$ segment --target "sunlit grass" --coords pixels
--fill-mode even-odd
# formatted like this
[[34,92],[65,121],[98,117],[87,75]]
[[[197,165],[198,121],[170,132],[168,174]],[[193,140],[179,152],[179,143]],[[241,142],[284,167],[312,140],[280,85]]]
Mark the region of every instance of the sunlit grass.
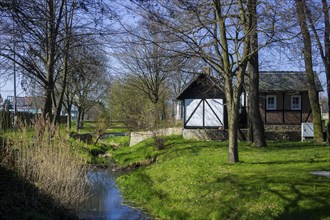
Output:
[[[93,133],[95,132],[95,128],[96,128],[95,122],[84,121],[83,123],[83,127],[79,128],[79,132],[80,134]],[[71,130],[74,132],[76,132],[76,129],[77,123],[78,122],[74,121],[73,120]]]
[[245,143],[240,144],[239,149],[241,162],[236,164],[227,164],[227,142],[188,141],[176,136],[171,136],[165,143],[165,149],[157,152],[151,140],[139,144],[133,147],[120,148],[112,153],[117,162],[123,166],[157,155],[158,159],[156,163],[147,167],[132,172],[119,178],[118,183],[127,199],[144,208],[154,216],[167,219],[185,219],[189,218],[198,219],[321,219],[330,218],[330,179],[313,175],[309,172],[321,170],[330,170],[330,146],[317,146],[310,143],[293,143],[289,142],[275,143],[269,143],[269,147],[263,148],[254,148]]
[[[88,144],[84,142],[70,138],[71,145],[74,147],[75,151],[79,153],[82,158],[88,163],[93,164],[97,164],[108,165],[109,162],[107,158],[102,156],[113,149],[129,145],[129,130],[126,128],[111,128],[111,125],[106,131],[103,138],[102,136],[98,141],[97,144],[94,143],[96,138],[95,136],[96,122],[90,121],[84,123],[83,128],[79,130],[79,134],[93,134],[93,143]],[[110,133],[112,135],[116,135],[117,132],[120,135],[126,134],[125,136],[106,136]],[[73,122],[73,129],[76,123],[77,122]]]
[[106,138],[101,140],[100,142],[105,144],[108,145],[115,146],[113,147],[128,146],[129,144],[129,136],[116,136],[112,137],[106,137]]

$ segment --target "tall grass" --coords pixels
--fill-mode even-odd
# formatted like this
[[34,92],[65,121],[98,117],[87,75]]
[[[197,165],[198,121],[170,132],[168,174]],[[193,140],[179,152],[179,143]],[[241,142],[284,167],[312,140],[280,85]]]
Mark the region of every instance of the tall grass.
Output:
[[23,127],[20,132],[9,134],[3,144],[3,148],[0,157],[0,163],[4,166],[14,171],[17,175],[33,184],[42,192],[47,195],[59,205],[74,211],[78,210],[79,205],[88,195],[86,188],[87,187],[85,177],[87,168],[77,154],[73,152],[66,138],[66,134],[57,129],[51,127],[50,123],[44,120],[40,119],[35,123],[35,132],[30,132]]

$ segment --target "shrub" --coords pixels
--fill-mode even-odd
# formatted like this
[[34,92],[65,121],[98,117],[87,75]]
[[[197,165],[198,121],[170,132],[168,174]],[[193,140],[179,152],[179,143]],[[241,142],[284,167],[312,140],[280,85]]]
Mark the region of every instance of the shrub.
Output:
[[162,150],[164,147],[165,138],[162,136],[154,135],[154,138],[153,136],[155,143],[157,151],[158,150]]

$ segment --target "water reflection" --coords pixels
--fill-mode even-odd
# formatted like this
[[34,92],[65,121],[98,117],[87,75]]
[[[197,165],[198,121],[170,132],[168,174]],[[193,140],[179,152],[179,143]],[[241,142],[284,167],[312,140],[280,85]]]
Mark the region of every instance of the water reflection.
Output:
[[118,220],[122,220],[148,219],[146,215],[142,212],[140,210],[129,207],[123,204],[123,200],[117,186],[116,187],[114,172],[103,170],[105,171],[97,171],[89,172],[87,176],[89,183],[92,184],[92,190],[91,195],[85,202],[82,207],[83,210],[81,214],[81,219],[97,219]]

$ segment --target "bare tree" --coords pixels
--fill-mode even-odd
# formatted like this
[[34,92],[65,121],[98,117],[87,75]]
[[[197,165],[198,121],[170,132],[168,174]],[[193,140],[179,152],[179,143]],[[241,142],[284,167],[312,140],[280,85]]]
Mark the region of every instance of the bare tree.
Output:
[[248,9],[251,16],[251,37],[250,35],[251,41],[251,51],[254,51],[249,60],[248,65],[248,96],[249,94],[248,103],[248,116],[249,114],[248,121],[249,129],[251,129],[250,139],[257,147],[266,146],[265,134],[264,125],[261,116],[259,106],[259,65],[258,50],[259,46],[258,44],[257,19],[257,0],[251,0]]
[[71,70],[72,72],[70,81],[74,84],[70,84],[71,91],[74,95],[73,104],[78,108],[77,129],[79,129],[79,125],[83,122],[84,118],[84,113],[92,107],[98,102],[102,101],[105,95],[109,85],[107,75],[106,55],[105,54],[95,40],[88,38],[90,42],[94,41],[94,44],[86,45],[82,47],[77,48],[74,59],[71,61],[76,64]]
[[[251,13],[247,7],[254,2],[248,1],[223,1],[215,0],[213,1],[172,1],[168,2],[160,1],[147,1],[143,3],[137,1],[137,4],[143,9],[140,14],[155,22],[161,27],[163,32],[171,36],[179,42],[183,42],[186,46],[185,50],[179,51],[186,56],[196,57],[200,58],[210,66],[217,75],[220,80],[218,83],[223,82],[222,86],[226,96],[226,106],[228,115],[229,139],[228,160],[231,162],[239,162],[237,145],[238,133],[238,115],[239,103],[246,70],[247,62],[256,51],[251,51],[251,38],[253,27],[251,20]],[[263,30],[266,36],[271,39],[274,34],[273,27],[267,27],[271,31]],[[266,40],[265,44],[270,43]],[[263,46],[259,45],[258,49]]]
[[[2,43],[0,56],[12,61],[30,78],[43,87],[45,102],[43,112],[44,116],[48,115],[51,116],[54,109],[55,115],[54,123],[58,118],[62,105],[65,87],[56,88],[59,79],[64,80],[61,84],[66,86],[66,78],[68,71],[68,55],[73,45],[72,39],[72,33],[78,33],[82,35],[96,35],[103,36],[111,34],[109,28],[113,22],[108,22],[106,27],[101,25],[101,21],[115,15],[114,11],[106,4],[101,0],[86,1],[70,0],[33,0],[29,1],[21,0],[2,0],[0,3],[0,12],[2,17],[1,28],[3,34],[1,39]],[[57,98],[55,94],[56,89],[63,89],[57,93],[60,95]]]
[[[310,29],[314,36],[324,67],[325,72],[326,74],[328,101],[327,100],[328,106],[328,110],[330,106],[329,102],[330,98],[329,93],[330,95],[330,29],[329,6],[327,0],[322,0],[322,6],[314,5],[313,2],[303,2],[305,9],[306,16],[309,22]],[[327,130],[327,141],[330,146],[330,122],[328,119]],[[318,27],[318,20],[321,20],[322,16],[319,15],[323,13],[323,27]],[[310,8],[314,8],[313,13]],[[323,36],[323,44],[322,41],[322,34]],[[315,11],[314,16],[312,15]]]
[[190,81],[193,78],[194,74],[201,72],[201,71],[205,66],[205,62],[198,58],[194,57],[188,57],[186,58],[180,58],[181,60],[180,64],[177,63],[177,66],[174,66],[172,70],[168,79],[169,83],[168,84],[172,91],[174,96],[177,96]]
[[318,94],[314,78],[315,78],[313,70],[312,49],[312,43],[310,34],[307,23],[308,19],[306,15],[308,12],[306,4],[304,0],[295,0],[298,19],[299,24],[301,32],[303,39],[303,46],[304,44],[303,51],[304,55],[305,69],[309,99],[312,111],[313,116],[314,132],[314,140],[319,143],[323,143],[323,134],[322,127],[321,114],[320,107],[318,99]]
[[125,42],[125,43],[116,54],[125,74],[126,85],[140,91],[145,94],[153,105],[154,125],[158,125],[159,120],[165,120],[167,114],[165,112],[165,102],[169,92],[168,83],[170,76],[175,74],[174,71],[177,70],[181,62],[181,59],[158,45],[162,42],[162,36],[156,32],[158,28],[144,20],[144,23],[147,27],[143,30],[134,32],[140,36],[136,36],[130,35]]
[[64,27],[64,15],[68,10],[75,9],[66,7],[66,0],[36,1],[27,1],[15,0],[13,1],[4,1],[1,7],[3,13],[6,17],[7,26],[10,39],[14,39],[15,47],[8,43],[1,51],[1,55],[15,62],[19,67],[23,69],[28,76],[36,80],[45,89],[45,97],[44,114],[52,115],[53,94],[56,81],[56,77],[59,72],[59,61],[61,54],[62,31]]

